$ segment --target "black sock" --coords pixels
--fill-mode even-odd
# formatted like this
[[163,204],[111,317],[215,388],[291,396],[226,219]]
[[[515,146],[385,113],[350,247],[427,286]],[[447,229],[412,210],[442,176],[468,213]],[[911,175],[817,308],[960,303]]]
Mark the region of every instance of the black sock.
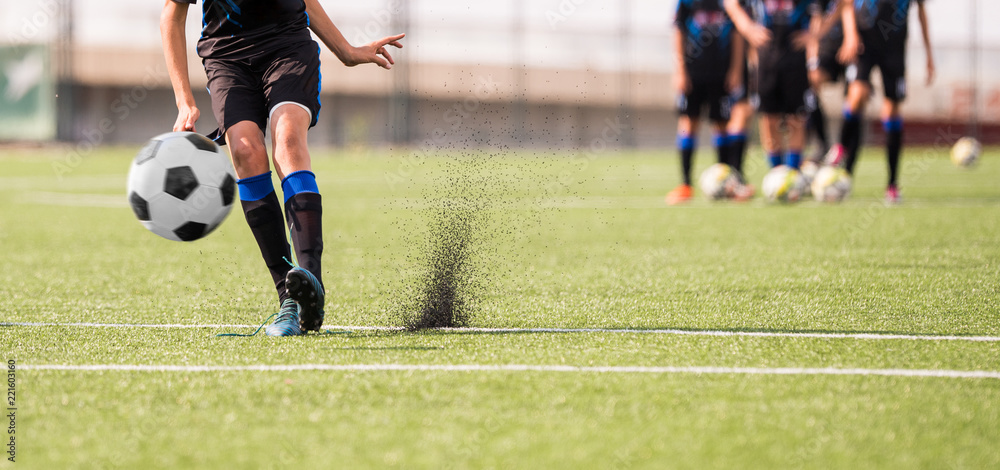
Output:
[[844,121],[840,140],[846,153],[846,157],[844,167],[848,173],[852,174],[859,152],[862,122],[862,117],[848,111],[844,112]]
[[746,149],[746,135],[742,133],[735,134],[729,134],[727,141],[729,149],[728,152],[728,164],[741,175],[743,174],[743,165]]
[[887,145],[887,155],[889,178],[888,184],[891,186],[896,186],[898,181],[898,172],[903,141],[903,121],[899,118],[894,118],[883,122],[886,133]]
[[678,145],[681,152],[681,160],[684,185],[691,185],[691,175],[693,164],[693,157],[696,144],[693,137],[681,135],[679,136]]
[[309,271],[322,283],[321,268],[321,258],[323,250],[322,223],[322,199],[320,194],[312,192],[303,192],[292,195],[285,203],[285,211],[292,241],[299,266]]
[[291,256],[290,248],[285,235],[284,219],[282,215],[281,206],[275,193],[272,188],[270,193],[260,199],[251,201],[241,200],[242,205],[247,222],[257,242],[264,260],[273,279],[280,301],[284,301],[288,296],[285,286],[285,277],[290,268],[289,261]]
[[810,129],[816,136],[820,145],[823,149],[827,149],[829,146],[829,140],[827,130],[827,125],[824,113],[818,101],[817,102],[815,109],[810,113],[808,123]]

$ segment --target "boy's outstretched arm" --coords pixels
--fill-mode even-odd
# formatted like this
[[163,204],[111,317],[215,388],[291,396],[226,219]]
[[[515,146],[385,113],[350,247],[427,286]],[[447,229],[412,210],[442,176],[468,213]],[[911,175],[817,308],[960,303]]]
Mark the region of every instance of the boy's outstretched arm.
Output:
[[[843,0],[836,0],[834,7],[828,14],[824,15],[820,11],[815,11],[812,18],[808,32],[795,38],[795,43],[797,47],[806,48],[813,47],[818,49],[818,42],[827,35],[835,24],[843,19],[845,7],[850,3]],[[845,39],[847,35],[845,25]],[[849,7],[853,10],[853,5]]]
[[390,45],[399,48],[403,47],[399,40],[403,38],[406,34],[401,34],[384,38],[359,47],[352,46],[334,24],[320,4],[318,0],[304,0],[310,21],[310,28],[320,39],[338,58],[345,66],[353,66],[366,63],[374,63],[386,69],[391,69],[394,61],[385,46]]
[[771,33],[767,29],[753,21],[739,4],[739,0],[725,0],[724,5],[726,12],[740,33],[752,47],[757,48],[761,47],[768,43],[771,39]]
[[920,23],[927,59],[927,84],[928,86],[932,84],[934,80],[936,71],[930,37],[928,20],[924,4],[923,2],[918,2],[918,18]]
[[166,63],[178,110],[178,115],[172,131],[194,131],[195,122],[198,120],[200,113],[196,106],[189,79],[188,70],[185,31],[185,24],[188,7],[188,3],[178,3],[171,0],[166,0],[161,15],[160,23],[161,35]]
[[844,40],[841,47],[838,52],[838,60],[843,64],[851,64],[862,50],[862,46],[857,26],[854,6],[848,2],[844,2],[849,4],[843,7],[841,17]]

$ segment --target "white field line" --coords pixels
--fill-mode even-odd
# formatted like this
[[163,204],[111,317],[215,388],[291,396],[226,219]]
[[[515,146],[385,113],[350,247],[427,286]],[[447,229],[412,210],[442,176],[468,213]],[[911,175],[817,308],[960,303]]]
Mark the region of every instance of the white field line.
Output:
[[[999,336],[921,335],[862,333],[781,332],[708,330],[652,329],[602,328],[438,328],[433,331],[461,333],[547,333],[558,334],[591,333],[654,334],[690,336],[792,338],[881,340],[944,341],[987,342],[1000,342]],[[0,327],[20,326],[25,327],[50,327],[137,328],[189,329],[214,328],[255,329],[260,325],[230,324],[136,324],[114,323],[92,323],[88,322],[72,323],[37,322],[0,322]],[[403,331],[403,327],[331,325],[323,325],[324,329],[366,331]]]
[[307,371],[354,371],[361,372],[384,371],[443,372],[551,372],[574,373],[625,374],[707,374],[730,375],[804,375],[913,377],[979,379],[1000,379],[1000,371],[960,371],[956,370],[827,368],[749,368],[727,367],[673,367],[613,366],[583,367],[559,365],[439,365],[417,364],[350,364],[342,365],[320,364],[281,365],[219,366],[191,365],[145,365],[98,364],[94,365],[18,365],[19,369],[29,370],[84,371],[167,372],[282,372]]
[[9,327],[13,326],[28,327],[82,327],[105,328],[152,328],[175,329],[228,328],[255,328],[259,325],[227,324],[137,324],[115,323],[72,322],[67,323],[45,322],[1,322],[0,327]]

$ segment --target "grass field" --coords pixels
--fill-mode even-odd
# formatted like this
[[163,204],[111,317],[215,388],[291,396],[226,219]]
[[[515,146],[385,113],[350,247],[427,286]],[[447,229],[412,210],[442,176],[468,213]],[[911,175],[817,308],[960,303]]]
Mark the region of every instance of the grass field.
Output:
[[[1000,154],[986,155],[976,170],[959,171],[939,151],[911,150],[903,176],[904,205],[887,209],[881,202],[885,169],[879,152],[861,161],[853,199],[839,205],[714,204],[698,199],[686,207],[666,208],[661,198],[677,181],[677,160],[648,152],[597,156],[515,154],[471,166],[491,204],[477,240],[483,286],[470,330],[409,332],[356,328],[397,326],[396,310],[417,275],[427,231],[426,208],[450,195],[441,182],[468,163],[443,155],[405,164],[401,157],[363,150],[321,153],[314,163],[325,199],[327,326],[343,333],[283,339],[215,337],[218,332],[249,332],[276,308],[271,285],[238,208],[216,233],[190,245],[162,240],[141,228],[124,202],[125,175],[134,149],[104,149],[75,161],[59,150],[6,150],[0,160],[0,332],[6,360],[16,360],[16,463],[8,468],[721,468],[998,468],[1000,459]],[[78,323],[175,325],[166,328],[70,325]],[[751,179],[760,181],[763,169],[755,165]]]

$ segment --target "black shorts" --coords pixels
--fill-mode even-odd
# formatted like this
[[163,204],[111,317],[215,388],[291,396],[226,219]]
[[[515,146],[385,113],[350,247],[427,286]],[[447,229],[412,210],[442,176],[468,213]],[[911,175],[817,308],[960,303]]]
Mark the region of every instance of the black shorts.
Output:
[[878,40],[871,41],[867,38],[863,39],[864,49],[857,60],[856,68],[848,75],[853,81],[857,81],[871,85],[871,72],[877,66],[881,73],[885,98],[897,103],[905,100],[907,95],[906,78],[906,51],[905,44],[886,44]]
[[818,59],[818,64],[819,70],[823,72],[831,82],[837,82],[845,77],[847,66],[839,62],[837,57],[840,47],[840,43],[831,41],[824,41],[820,43]]
[[779,114],[783,115],[800,114],[807,114],[815,105],[815,99],[812,93],[807,70],[806,55],[805,51],[795,51],[763,46],[759,51],[758,81],[759,111],[765,114]]
[[225,133],[231,126],[242,121],[252,121],[265,133],[271,111],[278,105],[291,102],[300,105],[311,113],[310,127],[316,125],[321,105],[320,100],[321,77],[318,43],[311,41],[296,43],[246,59],[222,59],[204,58],[203,62],[207,76],[213,109],[219,128],[208,137],[223,146]]
[[703,108],[707,105],[709,109],[709,119],[714,122],[723,123],[729,121],[732,105],[732,100],[726,90],[724,81],[715,81],[711,82],[694,78],[689,79],[690,89],[688,93],[679,94],[677,98],[677,105],[679,114],[688,117],[693,120],[699,119]]

